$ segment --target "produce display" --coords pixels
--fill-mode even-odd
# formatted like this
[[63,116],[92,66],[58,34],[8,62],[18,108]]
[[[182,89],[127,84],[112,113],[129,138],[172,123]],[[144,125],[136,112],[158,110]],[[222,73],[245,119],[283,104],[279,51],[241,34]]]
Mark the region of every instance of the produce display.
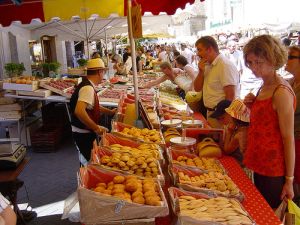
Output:
[[112,182],[106,183],[102,182],[95,185],[97,186],[91,190],[98,192],[105,195],[109,195],[131,202],[139,204],[144,204],[154,206],[161,206],[163,203],[159,191],[159,187],[157,183],[152,179],[146,179],[142,180],[134,176],[126,176],[128,177],[118,175],[114,177]]
[[212,190],[221,192],[226,195],[230,195],[234,196],[239,194],[239,190],[238,188],[228,175],[224,175],[224,174],[218,172],[214,172],[204,173],[200,175],[195,176],[191,176],[186,174],[182,172],[178,172],[179,183],[183,184],[187,184],[193,186],[201,188],[204,188]]
[[158,176],[160,172],[159,170],[159,166],[157,160],[153,157],[149,157],[141,156],[141,154],[132,154],[120,152],[114,152],[110,155],[108,154],[101,156],[100,161],[103,166],[113,169],[118,170],[125,171],[129,173],[144,177],[157,177],[157,174]]
[[155,130],[150,130],[146,128],[142,129],[136,128],[135,127],[129,128],[125,127],[120,133],[130,137],[140,139],[146,142],[155,143],[160,144],[162,140],[159,132]]
[[179,110],[171,106],[164,104],[162,104],[162,106],[159,111],[160,111],[161,116],[166,120],[173,119],[180,119],[184,121],[193,119],[191,112],[187,111],[186,109],[184,110]]
[[168,80],[160,84],[159,91],[162,92],[168,93],[170,94],[177,95],[177,93],[176,89],[177,85]]
[[129,81],[129,79],[125,77],[120,76],[116,76],[114,77],[113,77],[109,79],[110,83],[114,84],[121,83],[119,84],[123,83],[123,84]]
[[155,144],[142,144],[139,146],[135,148],[118,144],[111,144],[113,145],[109,145],[109,148],[115,151],[118,151],[126,153],[130,153],[135,156],[137,157],[141,156],[145,156],[146,158],[150,157],[154,157],[155,159],[159,159],[160,157],[158,146]]
[[98,93],[98,95],[100,98],[100,102],[103,101],[115,102],[119,102],[121,98],[121,97],[124,93],[124,91],[122,90],[118,90],[106,89],[103,91]]
[[252,225],[253,221],[249,217],[247,213],[235,199],[229,199],[222,197],[211,198],[209,199],[201,198],[197,199],[192,196],[187,196],[183,195],[179,197],[179,201],[180,215],[183,216],[187,216],[198,220],[205,221],[218,222],[218,224],[231,225]]
[[50,90],[55,93],[59,94],[68,98],[70,98],[75,89],[74,88],[76,82],[74,82],[74,80],[69,79],[71,80],[58,79],[60,80],[52,79],[44,79],[40,81],[40,86],[46,89]]
[[172,94],[164,92],[160,92],[159,94],[159,98],[161,102],[162,103],[167,105],[172,106],[177,109],[180,110],[186,110],[187,106],[186,102],[183,101],[179,96]]
[[193,158],[190,158],[186,156],[182,155],[177,157],[175,161],[173,158],[172,163],[178,164],[184,166],[188,166],[197,167],[201,169],[211,171],[223,173],[223,168],[219,165],[221,164],[217,162],[216,159],[212,158],[197,157],[197,156]]
[[62,80],[52,80],[47,83],[46,84],[50,86],[59,90],[63,91],[69,88],[72,88],[74,85],[74,83],[69,82]]
[[34,76],[21,76],[17,77],[13,77],[11,80],[11,83],[22,84],[32,84],[32,81],[37,81],[38,79]]

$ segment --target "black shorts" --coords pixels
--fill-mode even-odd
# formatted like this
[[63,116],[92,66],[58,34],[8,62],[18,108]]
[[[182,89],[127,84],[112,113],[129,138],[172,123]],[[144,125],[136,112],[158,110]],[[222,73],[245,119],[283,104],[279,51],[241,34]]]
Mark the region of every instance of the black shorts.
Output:
[[280,198],[283,187],[285,182],[285,178],[284,176],[276,177],[265,176],[255,173],[254,174],[254,181],[255,185],[271,207],[272,209],[278,208],[282,200]]
[[94,133],[82,133],[72,132],[74,141],[78,148],[80,152],[85,158],[88,162],[90,160],[91,156],[91,151],[93,147],[93,143],[96,138],[96,134]]

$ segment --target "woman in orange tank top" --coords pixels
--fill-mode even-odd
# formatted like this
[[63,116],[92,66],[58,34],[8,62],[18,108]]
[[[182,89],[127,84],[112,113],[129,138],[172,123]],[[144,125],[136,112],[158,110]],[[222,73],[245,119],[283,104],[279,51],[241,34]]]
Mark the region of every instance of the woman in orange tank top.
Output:
[[281,45],[280,41],[269,35],[261,35],[250,40],[244,48],[244,57],[246,66],[250,68],[256,77],[262,78],[263,84],[256,96],[250,93],[245,98],[245,102],[251,110],[249,131],[248,132],[247,149],[244,156],[244,164],[254,171],[254,183],[258,189],[272,208],[277,208],[283,198],[291,199],[294,197],[293,186],[295,157],[294,134],[294,119],[295,95],[289,84],[283,79],[277,75],[276,70],[283,66],[287,60],[287,53],[285,48]]

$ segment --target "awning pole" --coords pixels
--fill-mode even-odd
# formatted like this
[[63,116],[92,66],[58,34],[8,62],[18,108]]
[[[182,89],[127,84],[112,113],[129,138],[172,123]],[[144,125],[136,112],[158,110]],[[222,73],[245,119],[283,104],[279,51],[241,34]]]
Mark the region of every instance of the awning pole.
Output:
[[108,54],[109,56],[108,51],[107,37],[107,33],[106,30],[108,29],[104,28],[105,35],[105,39],[106,53],[107,65],[108,67],[109,61],[109,57]]
[[128,11],[127,15],[128,25],[128,31],[130,42],[131,49],[131,53],[133,69],[133,75],[134,87],[135,101],[135,105],[136,117],[138,121],[139,115],[139,107],[138,103],[139,99],[138,87],[137,70],[136,59],[135,42],[133,37],[132,20],[131,21],[132,16],[131,7],[132,9],[132,4],[131,0],[128,0]]

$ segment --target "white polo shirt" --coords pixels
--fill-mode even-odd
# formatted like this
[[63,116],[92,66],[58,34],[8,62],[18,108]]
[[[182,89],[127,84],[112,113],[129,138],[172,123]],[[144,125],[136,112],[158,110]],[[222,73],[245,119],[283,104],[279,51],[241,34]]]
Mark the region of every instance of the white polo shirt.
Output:
[[235,85],[235,97],[239,96],[239,84],[238,86],[239,79],[239,75],[237,69],[233,63],[223,55],[219,54],[216,58],[211,64],[206,66],[204,74],[203,94],[203,98],[204,104],[207,108],[214,108],[220,101],[225,99],[224,87],[230,85]]

